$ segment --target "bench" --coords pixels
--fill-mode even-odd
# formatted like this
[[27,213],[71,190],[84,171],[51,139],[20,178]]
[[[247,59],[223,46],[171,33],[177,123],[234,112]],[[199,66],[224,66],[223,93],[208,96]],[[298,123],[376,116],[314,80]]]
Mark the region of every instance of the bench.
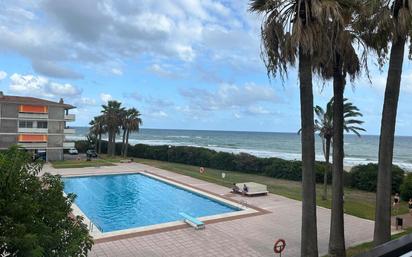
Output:
[[[267,186],[265,185],[253,182],[247,182],[243,183],[237,183],[236,186],[241,190],[238,192],[248,196],[259,195],[268,194]],[[245,185],[246,185],[248,189],[247,193],[243,191],[244,184]]]
[[197,230],[206,228],[204,223],[189,215],[185,213],[181,212],[182,213],[178,213],[184,218],[184,222],[185,222],[195,228]]

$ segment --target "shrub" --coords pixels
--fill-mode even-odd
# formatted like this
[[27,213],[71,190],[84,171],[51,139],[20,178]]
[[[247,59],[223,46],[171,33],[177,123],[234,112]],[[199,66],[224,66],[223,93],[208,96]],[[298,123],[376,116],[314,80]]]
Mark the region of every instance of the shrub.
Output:
[[412,173],[410,173],[404,178],[404,182],[401,184],[400,189],[400,194],[401,198],[405,201],[410,201],[408,200],[412,198]]
[[[377,181],[378,165],[376,164],[371,163],[364,165],[358,165],[353,167],[350,173],[350,186],[358,189],[368,191],[375,192],[376,190]],[[392,172],[392,193],[399,192],[401,183],[402,183],[404,176],[404,170],[397,165],[393,165]]]
[[63,195],[63,183],[60,176],[54,176],[47,173],[38,177],[41,167],[40,163],[31,163],[28,154],[14,147],[7,151],[0,153],[0,222],[1,226],[0,233],[0,256],[86,256],[93,243],[92,239],[89,235],[87,227],[83,222],[83,218],[79,216],[71,216],[71,206],[75,198],[74,194]]

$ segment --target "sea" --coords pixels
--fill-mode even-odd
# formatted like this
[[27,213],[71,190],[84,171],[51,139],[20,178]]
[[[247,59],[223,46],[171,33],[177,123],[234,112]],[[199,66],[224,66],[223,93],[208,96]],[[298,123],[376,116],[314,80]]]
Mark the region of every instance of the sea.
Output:
[[[262,132],[228,131],[190,130],[162,129],[140,129],[139,133],[131,133],[129,140],[130,144],[164,145],[205,147],[214,150],[235,153],[245,152],[260,157],[276,157],[291,160],[300,160],[301,156],[301,151],[300,136],[296,133]],[[355,135],[345,135],[344,145],[345,155],[344,162],[346,166],[353,166],[359,164],[376,163],[378,155],[379,136],[373,135],[362,135],[360,138]],[[412,172],[412,137],[408,136],[395,136],[394,157],[394,163],[407,170]],[[66,137],[70,140],[78,140],[85,139],[88,132],[88,127],[76,127],[76,134]],[[320,161],[324,160],[322,149],[322,142],[320,137],[316,135],[316,159]],[[121,135],[116,139],[121,141]]]

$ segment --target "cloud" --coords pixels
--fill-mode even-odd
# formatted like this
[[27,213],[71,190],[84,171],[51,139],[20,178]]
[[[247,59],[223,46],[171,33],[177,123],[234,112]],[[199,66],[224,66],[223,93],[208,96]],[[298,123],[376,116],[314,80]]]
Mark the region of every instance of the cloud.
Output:
[[96,100],[88,97],[80,97],[82,98],[77,98],[73,103],[74,105],[78,107],[95,106],[97,105]]
[[82,79],[83,75],[71,70],[64,67],[59,66],[59,64],[51,61],[37,60],[33,60],[32,65],[33,68],[36,72],[49,77],[59,78],[74,79]]
[[53,82],[49,84],[48,84],[47,88],[52,94],[57,95],[59,94],[62,95],[66,96],[71,97],[77,96],[81,94],[81,90],[78,88],[72,85],[67,83],[65,84],[61,84]]
[[55,100],[59,98],[66,98],[74,99],[81,96],[82,90],[75,86],[68,83],[62,84],[50,81],[44,77],[32,75],[24,75],[15,73],[10,76],[10,83],[9,88],[10,92],[21,95],[32,96],[53,99]]
[[116,68],[112,68],[111,71],[114,75],[119,75],[117,76],[123,75],[123,71],[120,69]]
[[[412,94],[412,75],[410,70],[404,70],[403,73],[401,80],[401,84],[400,88],[401,94],[403,93]],[[386,74],[378,74],[380,75],[372,76],[374,75],[371,76],[372,84],[370,87],[376,90],[380,93],[384,93],[386,86]]]
[[150,116],[158,118],[161,118],[168,117],[168,114],[163,111],[157,111],[149,113],[149,117]]
[[213,111],[231,109],[240,109],[249,108],[256,104],[266,102],[274,103],[277,99],[273,88],[265,86],[261,86],[251,83],[243,86],[239,86],[232,84],[222,84],[214,91],[198,88],[181,89],[180,94],[189,101],[190,105],[193,109],[200,109],[204,111]]
[[100,96],[100,98],[103,103],[107,103],[109,101],[113,99],[111,95],[106,93],[101,93]]
[[273,112],[261,106],[249,106],[245,111],[246,114],[253,115],[266,115],[273,114]]
[[[0,50],[17,53],[31,61],[34,70],[42,75],[55,78],[81,79],[83,75],[69,68],[68,64],[78,70],[84,67],[110,71],[116,75],[121,75],[121,70],[112,67],[112,60],[129,58],[134,59],[144,56],[152,57],[165,63],[171,63],[175,66],[183,67],[186,63],[219,62],[223,65],[241,68],[247,71],[251,68],[259,67],[259,40],[256,36],[259,32],[258,21],[250,19],[252,15],[247,12],[247,1],[226,1],[222,3],[214,0],[185,0],[141,1],[137,5],[135,1],[87,0],[75,0],[71,1],[57,0],[45,0],[40,2],[20,1],[11,2],[2,11],[0,18],[1,26]],[[152,72],[168,77],[175,72],[164,65],[152,67]]]
[[0,70],[0,81],[6,78],[7,77],[7,73],[4,71]]
[[147,69],[151,72],[159,76],[167,78],[176,78],[177,76],[174,72],[167,70],[167,68],[162,65],[157,64],[153,64]]

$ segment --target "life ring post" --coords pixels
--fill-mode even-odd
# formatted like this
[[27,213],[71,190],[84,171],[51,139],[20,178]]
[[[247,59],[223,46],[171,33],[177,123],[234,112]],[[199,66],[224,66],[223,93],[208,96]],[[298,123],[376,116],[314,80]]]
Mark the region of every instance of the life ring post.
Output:
[[279,254],[280,257],[286,246],[286,243],[284,239],[279,239],[274,243],[274,247],[273,249],[275,254]]

